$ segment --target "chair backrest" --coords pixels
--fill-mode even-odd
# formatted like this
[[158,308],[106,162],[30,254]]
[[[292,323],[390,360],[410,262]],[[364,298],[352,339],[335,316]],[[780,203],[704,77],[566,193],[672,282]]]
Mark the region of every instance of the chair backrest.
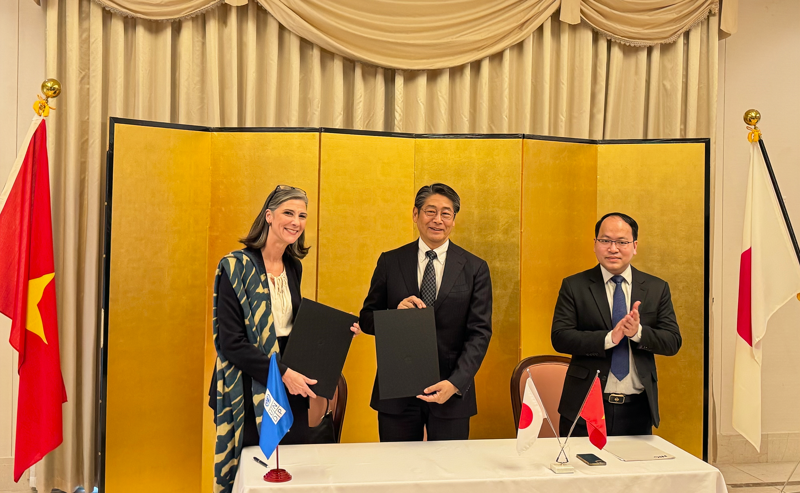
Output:
[[[525,358],[519,363],[512,374],[511,383],[511,396],[515,427],[518,427],[526,382],[531,376],[547,413],[552,421],[557,434],[560,416],[558,412],[558,407],[568,366],[570,362],[570,357],[551,355],[541,355]],[[554,435],[549,424],[545,420],[539,433],[539,437],[553,437]]]
[[313,427],[318,425],[324,417],[329,411],[333,413],[334,432],[336,443],[340,442],[348,395],[347,384],[344,375],[341,374],[333,398],[329,400],[323,398],[309,399],[309,426]]

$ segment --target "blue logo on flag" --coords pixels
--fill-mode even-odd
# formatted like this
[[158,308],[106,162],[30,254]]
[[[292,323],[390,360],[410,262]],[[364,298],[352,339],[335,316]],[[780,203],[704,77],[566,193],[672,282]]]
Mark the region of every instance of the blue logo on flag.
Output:
[[285,387],[282,381],[280,372],[277,365],[276,352],[271,358],[267,385],[264,402],[264,409],[261,424],[259,445],[267,459],[273,454],[280,441],[289,430],[293,422],[293,417],[288,400]]

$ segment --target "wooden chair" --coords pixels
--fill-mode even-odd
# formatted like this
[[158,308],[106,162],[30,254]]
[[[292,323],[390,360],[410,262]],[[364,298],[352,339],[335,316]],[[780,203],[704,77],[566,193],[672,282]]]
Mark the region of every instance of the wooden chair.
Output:
[[[523,397],[529,370],[546,411],[552,421],[557,434],[560,416],[557,409],[560,400],[567,369],[570,362],[570,357],[551,355],[542,355],[524,358],[515,368],[511,380],[511,397],[515,426],[518,428]],[[545,420],[539,433],[539,437],[553,437],[554,435],[549,425]]]
[[334,394],[333,399],[329,400],[323,398],[309,399],[309,426],[313,427],[318,425],[327,413],[332,413],[333,418],[335,442],[340,442],[348,394],[347,384],[343,373],[338,382],[337,388]]

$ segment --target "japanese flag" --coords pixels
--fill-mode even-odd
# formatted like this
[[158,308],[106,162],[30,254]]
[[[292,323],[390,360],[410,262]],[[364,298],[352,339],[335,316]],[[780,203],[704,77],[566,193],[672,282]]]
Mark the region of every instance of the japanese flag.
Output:
[[517,450],[520,455],[531,447],[538,437],[545,415],[544,408],[536,388],[531,379],[527,379],[521,409],[517,439]]

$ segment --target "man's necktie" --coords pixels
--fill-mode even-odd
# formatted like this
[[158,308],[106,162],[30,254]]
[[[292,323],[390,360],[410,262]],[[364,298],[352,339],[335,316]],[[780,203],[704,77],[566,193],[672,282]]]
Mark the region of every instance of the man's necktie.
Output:
[[[619,343],[612,349],[611,372],[620,381],[626,377],[629,373],[629,345],[627,336],[623,336]],[[628,311],[624,292],[622,287],[623,277],[619,275],[615,275],[610,279],[616,284],[613,297],[612,318],[612,329],[627,315]]]
[[437,257],[436,251],[430,250],[426,252],[426,254],[428,261],[424,271],[420,288],[420,292],[421,298],[427,307],[433,307],[436,297],[436,276],[433,262]]

